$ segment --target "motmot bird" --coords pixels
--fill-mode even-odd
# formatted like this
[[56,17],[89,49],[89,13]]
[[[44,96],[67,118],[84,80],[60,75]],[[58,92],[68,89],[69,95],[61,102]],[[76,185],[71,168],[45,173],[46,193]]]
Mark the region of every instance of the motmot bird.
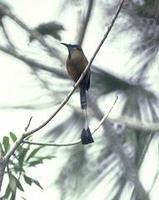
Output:
[[[68,50],[68,57],[66,63],[66,67],[69,75],[71,79],[75,82],[77,82],[82,73],[86,67],[88,63],[88,61],[81,47],[80,46],[75,44],[75,45],[72,44],[60,43],[66,46]],[[81,108],[83,111],[85,119],[85,124],[81,134],[81,140],[82,144],[88,144],[94,142],[90,130],[88,126],[87,111],[87,92],[90,87],[90,76],[91,72],[90,68],[89,68],[86,73],[79,85],[80,93],[80,100]]]

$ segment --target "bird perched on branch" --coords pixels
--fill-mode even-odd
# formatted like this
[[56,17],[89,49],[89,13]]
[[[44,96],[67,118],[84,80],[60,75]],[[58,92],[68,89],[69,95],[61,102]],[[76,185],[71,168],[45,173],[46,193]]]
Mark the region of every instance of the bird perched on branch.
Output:
[[[86,67],[88,63],[87,59],[84,54],[82,49],[79,45],[75,45],[63,43],[60,43],[66,46],[68,50],[68,57],[66,62],[66,66],[69,76],[75,81],[73,82],[77,82],[82,73]],[[82,144],[88,144],[94,142],[90,130],[88,126],[87,111],[87,92],[90,86],[90,74],[91,72],[89,68],[88,70],[84,77],[80,83],[79,85],[80,91],[80,98],[81,108],[83,111],[85,119],[84,126],[84,127],[81,134],[81,140]]]
[[[56,39],[61,40],[61,37],[59,33],[64,30],[65,30],[63,26],[60,23],[56,22],[50,22],[46,23],[43,23],[38,26],[32,30],[38,31],[37,32],[44,36],[47,35],[49,35],[55,38]],[[29,38],[29,42],[32,42],[35,38],[31,35]]]

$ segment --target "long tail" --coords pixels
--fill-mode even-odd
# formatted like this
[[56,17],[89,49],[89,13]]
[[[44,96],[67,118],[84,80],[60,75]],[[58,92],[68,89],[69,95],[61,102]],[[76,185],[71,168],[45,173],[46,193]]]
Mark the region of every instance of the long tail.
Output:
[[90,131],[89,126],[86,130],[85,127],[82,131],[81,136],[81,140],[82,144],[89,144],[94,142],[92,135]]
[[94,141],[92,135],[88,126],[87,111],[87,89],[85,85],[81,84],[80,89],[80,99],[81,107],[83,111],[84,117],[84,127],[81,134],[81,140],[82,144],[86,144],[93,143]]
[[87,109],[87,99],[86,94],[87,96],[86,91],[86,89],[84,85],[81,85],[80,88],[80,99],[81,109],[84,110],[82,109]]

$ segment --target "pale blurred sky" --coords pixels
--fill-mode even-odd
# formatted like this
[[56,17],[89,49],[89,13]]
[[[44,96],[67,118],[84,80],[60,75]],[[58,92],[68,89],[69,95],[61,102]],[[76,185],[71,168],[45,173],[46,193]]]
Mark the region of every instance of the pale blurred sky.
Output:
[[[37,84],[33,85],[34,79],[29,73],[29,68],[24,63],[5,54],[0,52],[0,64],[1,68],[0,79],[0,92],[1,90],[0,106],[19,105],[24,102],[29,102],[37,100],[37,102],[47,102],[48,98],[44,90],[42,93],[43,97],[39,98],[41,95],[41,87]],[[43,22],[47,22],[53,20],[57,20],[65,25],[67,31],[62,34],[64,42],[74,43],[76,34],[75,31],[79,27],[75,27],[78,18],[77,14],[79,7],[66,13],[61,10],[61,13],[59,14],[60,5],[58,0],[9,0],[7,1],[11,6],[15,14],[24,22],[31,27],[34,27]],[[130,53],[128,49],[129,41],[137,36],[132,34],[126,36],[122,34],[120,38],[116,38],[116,42],[109,41],[105,43],[100,52],[95,59],[94,63],[102,66],[106,66],[107,71],[110,71],[124,77],[131,76],[128,64],[131,66],[134,61],[130,59]],[[24,129],[30,116],[33,116],[33,120],[31,126],[31,128],[40,124],[48,118],[52,113],[54,109],[35,110],[18,109],[14,110],[6,109],[1,109],[0,115],[1,127],[0,125],[1,136],[6,134],[10,131],[20,134]],[[103,17],[100,12],[100,8],[96,7],[93,15],[96,15],[89,27],[87,34],[87,41],[84,42],[83,49],[89,60],[90,59],[99,42],[102,38],[104,32],[101,23]],[[18,47],[28,53],[28,55],[32,54],[36,57],[46,60],[47,56],[41,52],[39,46],[36,42],[30,46],[28,46],[28,36],[24,30],[20,29],[10,20],[6,18],[7,28],[11,37]],[[43,164],[38,169],[29,169],[29,173],[34,174],[39,180],[43,184],[44,188],[50,186],[52,181],[52,177],[56,178],[61,167],[65,161],[62,155],[57,155],[59,159],[54,159]],[[33,186],[31,187],[26,187],[25,197],[30,200],[35,199],[42,200],[46,199],[46,195],[52,199],[59,200],[60,195],[55,185],[54,188],[50,187],[44,191],[42,191],[38,188]],[[96,197],[107,183],[103,183],[104,185],[94,191],[86,200],[91,200],[96,199]],[[60,120],[61,114],[56,117],[55,121]],[[61,47],[65,56],[67,52],[62,46]],[[115,39],[116,35],[114,32],[112,34]],[[3,41],[3,39],[0,34],[0,41]],[[114,109],[113,113],[115,116],[116,109]],[[51,63],[52,61],[47,60],[47,63]],[[112,100],[110,100],[110,108],[111,106]],[[66,107],[63,111],[67,111]],[[108,21],[105,22],[108,26]],[[21,199],[19,196],[17,200]],[[48,163],[50,167],[48,169]],[[153,200],[158,200],[154,198]]]

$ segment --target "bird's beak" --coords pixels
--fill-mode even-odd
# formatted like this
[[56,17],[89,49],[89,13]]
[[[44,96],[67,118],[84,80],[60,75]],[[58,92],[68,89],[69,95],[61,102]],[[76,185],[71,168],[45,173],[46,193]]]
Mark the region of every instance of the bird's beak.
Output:
[[60,43],[65,46],[66,46],[69,54],[68,58],[69,57],[70,60],[71,56],[71,50],[70,45],[65,43]]

